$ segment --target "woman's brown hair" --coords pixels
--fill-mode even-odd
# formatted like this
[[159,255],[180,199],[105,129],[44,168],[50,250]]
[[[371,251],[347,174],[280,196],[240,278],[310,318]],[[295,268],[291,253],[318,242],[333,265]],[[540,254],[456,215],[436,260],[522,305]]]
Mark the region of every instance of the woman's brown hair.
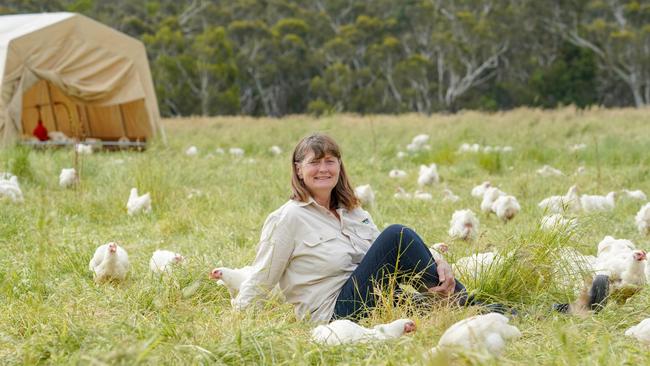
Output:
[[360,205],[360,201],[355,195],[346,173],[338,144],[331,137],[319,133],[315,133],[304,138],[298,143],[293,152],[292,169],[292,192],[291,199],[304,202],[308,201],[311,195],[304,183],[302,179],[299,178],[296,164],[301,163],[310,152],[314,152],[314,159],[321,159],[328,154],[337,158],[340,163],[340,170],[339,179],[332,192],[332,196],[330,202],[330,209],[335,209],[342,206],[349,210],[352,210]]

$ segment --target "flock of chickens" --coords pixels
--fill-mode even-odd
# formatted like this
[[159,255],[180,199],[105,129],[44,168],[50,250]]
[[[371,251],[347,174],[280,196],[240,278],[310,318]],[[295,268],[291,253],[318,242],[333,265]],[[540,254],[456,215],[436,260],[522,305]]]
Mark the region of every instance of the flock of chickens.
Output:
[[[608,275],[612,292],[631,288],[633,293],[650,281],[650,270],[644,250],[638,248],[629,240],[607,236],[597,245],[597,256],[584,255],[571,248],[564,248],[566,258],[570,258],[575,271],[586,269],[590,273]],[[517,327],[510,325],[507,317],[495,312],[461,320],[448,328],[427,355],[435,357],[440,351],[478,350],[498,357],[503,351],[507,341],[521,337],[521,333]],[[540,226],[544,231],[574,230],[579,223],[575,215],[581,212],[611,211],[615,208],[618,192],[611,192],[604,196],[580,194],[578,187],[574,185],[565,194],[544,198],[538,206],[548,214],[541,219]],[[389,323],[366,328],[348,320],[337,320],[313,329],[311,335],[314,342],[331,345],[397,338],[416,331],[416,323],[409,319],[400,319]],[[126,278],[130,266],[127,252],[116,243],[110,242],[97,248],[89,264],[96,282],[121,281]],[[487,181],[471,189],[471,195],[480,200],[480,210],[488,214],[493,213],[504,222],[511,220],[522,210],[518,200]],[[470,241],[477,240],[480,228],[479,218],[470,208],[453,212],[448,233],[451,238]],[[248,266],[240,268],[219,267],[212,270],[208,276],[227,288],[232,300],[236,297],[240,287],[254,270]],[[488,267],[507,257],[510,253],[486,252],[459,259],[453,265],[456,270],[478,277]],[[174,265],[183,264],[184,256],[167,250],[156,250],[149,261],[151,271],[158,274],[170,273]],[[23,198],[17,178],[9,173],[0,173],[0,198],[4,197],[16,202],[22,202]],[[139,196],[137,188],[132,188],[126,206],[128,215],[151,212],[151,196],[147,193]],[[417,182],[421,188],[440,182],[436,164],[421,165]],[[625,331],[625,335],[633,337],[646,344],[650,344],[650,318]],[[650,234],[650,203],[645,203],[635,217],[636,226],[642,235]],[[498,147],[463,144],[458,152],[512,152],[512,146]],[[375,195],[370,184],[356,187],[355,192],[365,207],[374,205]],[[72,187],[79,181],[75,169],[62,169],[59,179],[60,187]],[[399,188],[394,198],[432,200],[432,194],[419,190],[412,194]],[[407,151],[412,152],[428,149],[428,135],[417,135],[407,147]],[[627,198],[645,202],[647,198],[643,192],[623,190],[622,194]],[[446,243],[437,243],[430,248],[434,257],[444,256],[448,249]],[[536,172],[544,176],[564,174],[559,170],[545,166]],[[460,198],[445,187],[443,201],[457,202]],[[388,174],[391,178],[402,179],[408,175],[405,171],[394,169]],[[243,149],[233,148],[228,152],[238,158],[244,155]],[[189,156],[197,155],[198,149],[192,146],[184,152]],[[576,312],[586,309],[585,304],[572,304]],[[269,151],[275,155],[282,153],[280,147],[274,146]],[[86,146],[77,146],[78,153],[89,153]],[[586,147],[582,144],[571,147],[577,150]],[[404,157],[406,153],[399,151],[398,158]]]

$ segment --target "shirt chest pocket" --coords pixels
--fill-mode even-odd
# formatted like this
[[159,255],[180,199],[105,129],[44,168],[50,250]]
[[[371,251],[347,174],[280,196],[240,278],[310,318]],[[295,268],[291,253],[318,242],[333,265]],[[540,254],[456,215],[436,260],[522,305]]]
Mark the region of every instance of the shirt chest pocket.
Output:
[[353,228],[353,232],[361,239],[369,243],[372,243],[375,237],[375,230],[369,227],[363,226],[357,226]]
[[321,246],[329,241],[333,241],[338,236],[334,233],[313,233],[306,236],[303,241],[304,245],[310,248],[316,248]]

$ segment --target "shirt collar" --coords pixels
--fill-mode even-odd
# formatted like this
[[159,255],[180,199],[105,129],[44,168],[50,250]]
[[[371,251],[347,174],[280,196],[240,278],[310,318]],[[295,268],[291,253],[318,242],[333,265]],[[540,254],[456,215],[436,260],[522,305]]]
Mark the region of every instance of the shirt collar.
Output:
[[[294,200],[296,205],[300,207],[303,207],[312,204],[317,204],[313,197],[309,196],[308,200],[305,202],[297,200]],[[340,211],[345,209],[343,206],[339,206],[337,209],[338,212],[342,212]]]

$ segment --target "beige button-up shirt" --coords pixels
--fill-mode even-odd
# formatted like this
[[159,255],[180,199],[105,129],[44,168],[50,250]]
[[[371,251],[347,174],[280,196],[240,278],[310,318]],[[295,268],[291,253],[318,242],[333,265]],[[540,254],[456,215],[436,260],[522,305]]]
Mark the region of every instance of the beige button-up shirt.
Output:
[[333,214],[310,198],[308,202],[290,200],[268,216],[262,230],[261,237],[253,265],[254,271],[253,275],[241,285],[240,291],[233,304],[238,309],[244,308],[263,296],[278,283],[289,304],[294,304],[297,317],[317,322],[328,322],[333,313],[336,300],[342,287],[380,233],[368,212],[360,208],[356,208],[350,211],[344,208],[337,209],[340,221]]

